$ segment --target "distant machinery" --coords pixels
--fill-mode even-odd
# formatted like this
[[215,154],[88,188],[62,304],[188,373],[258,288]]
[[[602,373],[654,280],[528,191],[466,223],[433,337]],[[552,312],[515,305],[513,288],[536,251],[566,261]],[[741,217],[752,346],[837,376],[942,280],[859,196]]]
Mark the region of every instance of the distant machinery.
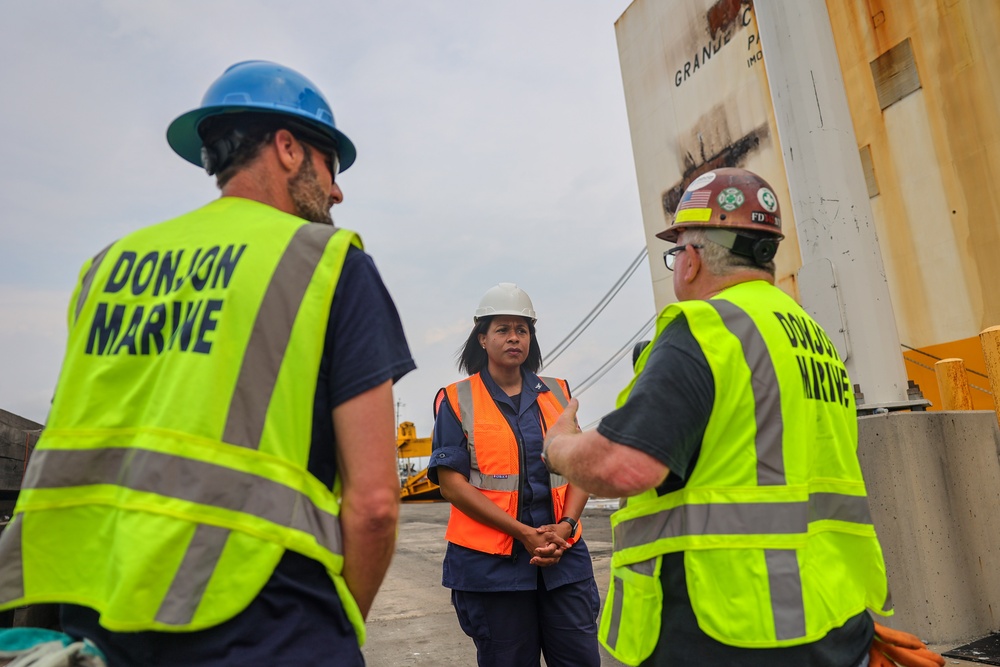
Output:
[[400,479],[401,484],[400,497],[402,501],[432,501],[443,500],[439,486],[428,479],[426,466],[418,472],[410,459],[414,459],[431,456],[432,442],[431,438],[417,438],[415,426],[412,422],[403,422],[398,425],[397,434],[397,457],[399,461]]

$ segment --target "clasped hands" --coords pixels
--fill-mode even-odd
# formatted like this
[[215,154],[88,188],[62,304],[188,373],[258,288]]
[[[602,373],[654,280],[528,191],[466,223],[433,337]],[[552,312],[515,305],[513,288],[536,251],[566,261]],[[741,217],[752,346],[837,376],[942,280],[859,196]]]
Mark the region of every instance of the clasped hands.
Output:
[[528,528],[521,540],[527,550],[532,556],[530,564],[540,567],[547,567],[557,564],[562,556],[572,545],[566,541],[571,535],[572,528],[565,522],[554,524],[548,524],[533,528]]

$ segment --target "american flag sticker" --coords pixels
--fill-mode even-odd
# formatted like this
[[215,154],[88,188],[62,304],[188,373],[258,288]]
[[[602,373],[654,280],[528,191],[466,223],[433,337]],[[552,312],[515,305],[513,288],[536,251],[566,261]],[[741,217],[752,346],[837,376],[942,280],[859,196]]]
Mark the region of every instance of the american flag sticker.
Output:
[[704,208],[708,207],[711,194],[711,190],[706,189],[701,190],[689,191],[685,193],[680,201],[677,209],[678,211],[693,208]]

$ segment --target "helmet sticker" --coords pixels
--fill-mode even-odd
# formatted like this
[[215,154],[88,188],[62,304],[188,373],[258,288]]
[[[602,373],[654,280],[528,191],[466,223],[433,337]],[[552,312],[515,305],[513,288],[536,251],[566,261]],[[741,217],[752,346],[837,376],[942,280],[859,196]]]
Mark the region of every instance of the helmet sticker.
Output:
[[709,206],[709,201],[711,194],[710,190],[689,191],[682,196],[677,208],[678,211],[691,208],[705,208]]
[[780,220],[775,214],[759,211],[751,211],[751,222],[756,223],[770,225],[780,228]]
[[702,188],[710,184],[715,180],[716,176],[715,172],[709,172],[699,176],[693,181],[689,185],[686,190],[688,192]]
[[758,200],[765,210],[771,213],[777,212],[778,207],[778,202],[774,193],[768,187],[761,187],[757,193]]
[[688,222],[706,222],[710,221],[712,214],[712,208],[690,208],[683,210],[678,210],[674,220],[675,225]]
[[724,210],[730,212],[742,206],[745,200],[743,193],[738,188],[732,187],[728,187],[720,192],[717,198],[718,205]]

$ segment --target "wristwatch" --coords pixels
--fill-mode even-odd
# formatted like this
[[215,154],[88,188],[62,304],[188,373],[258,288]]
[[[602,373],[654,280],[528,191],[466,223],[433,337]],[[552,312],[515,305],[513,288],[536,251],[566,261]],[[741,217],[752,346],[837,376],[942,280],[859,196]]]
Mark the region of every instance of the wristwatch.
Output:
[[571,532],[569,536],[566,541],[571,547],[576,541],[576,537],[578,529],[578,521],[569,516],[562,516],[557,523],[567,522],[571,528]]
[[562,516],[557,523],[567,522],[571,526],[571,530],[570,537],[572,537],[576,534],[578,527],[578,521],[569,516]]

